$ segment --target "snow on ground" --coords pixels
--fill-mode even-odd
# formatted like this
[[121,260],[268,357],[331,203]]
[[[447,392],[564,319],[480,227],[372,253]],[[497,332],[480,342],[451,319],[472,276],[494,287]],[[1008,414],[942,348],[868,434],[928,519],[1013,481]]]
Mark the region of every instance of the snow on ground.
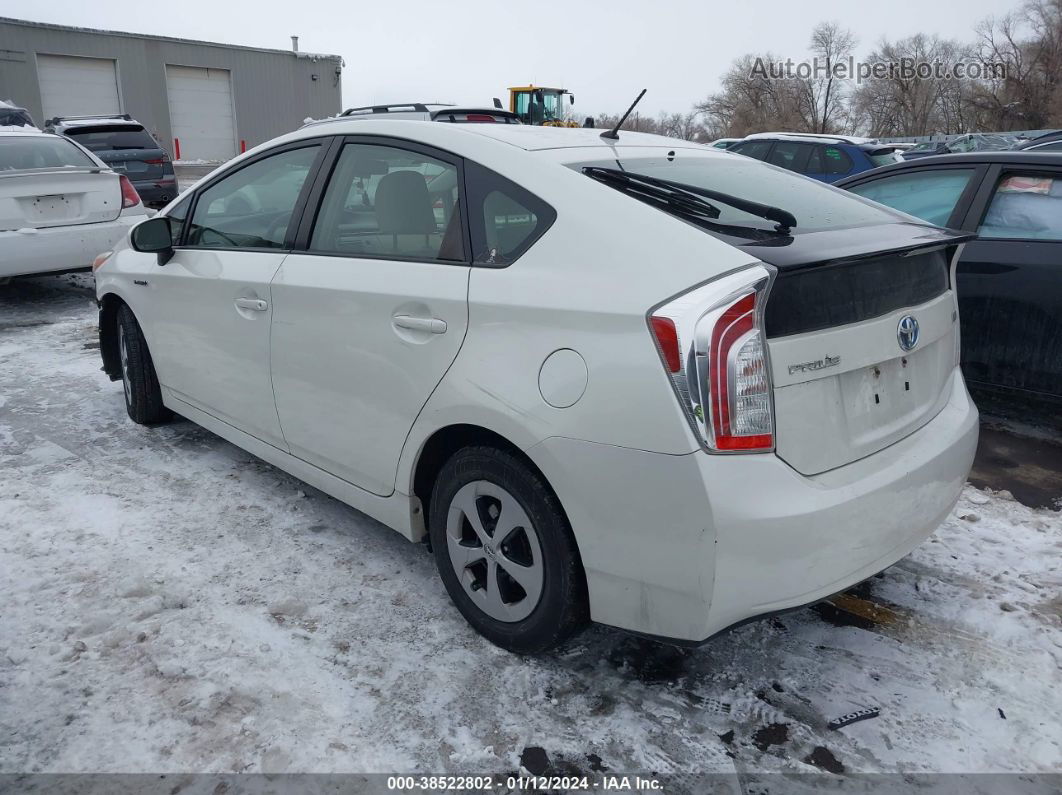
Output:
[[[20,279],[0,289],[0,771],[507,772],[545,754],[555,770],[660,771],[1056,771],[1062,768],[1062,570],[1062,514],[1025,508],[1004,494],[968,488],[948,521],[912,555],[856,591],[879,605],[884,622],[859,626],[826,608],[810,608],[742,627],[694,651],[681,651],[602,628],[592,628],[554,654],[530,659],[506,654],[475,635],[451,606],[425,549],[184,420],[146,430],[125,416],[120,387],[100,373],[90,277]],[[830,719],[867,706],[880,709],[880,716],[835,731],[826,727]]]

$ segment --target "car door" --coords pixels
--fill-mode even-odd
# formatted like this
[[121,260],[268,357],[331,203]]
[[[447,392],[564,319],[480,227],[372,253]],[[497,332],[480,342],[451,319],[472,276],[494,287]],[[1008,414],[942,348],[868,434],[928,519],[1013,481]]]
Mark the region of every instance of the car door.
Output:
[[958,268],[958,292],[962,329],[963,361],[966,378],[973,383],[1057,396],[1062,395],[1062,168],[995,166],[990,170],[968,212],[963,227],[978,233],[978,239],[966,244]]
[[462,164],[459,158],[408,142],[357,136],[345,139],[332,153],[328,177],[319,180],[299,236],[298,249],[286,258],[273,279],[272,380],[281,427],[292,454],[370,492],[386,496],[393,491],[399,455],[413,421],[459,352],[467,326],[467,297],[470,263],[462,193]]
[[269,368],[271,301],[269,284],[290,248],[294,233],[292,220],[298,218],[316,161],[324,151],[321,140],[306,140],[265,153],[195,189],[174,256],[147,279],[153,298],[148,333],[160,381],[176,398],[279,448],[285,447],[274,403]]

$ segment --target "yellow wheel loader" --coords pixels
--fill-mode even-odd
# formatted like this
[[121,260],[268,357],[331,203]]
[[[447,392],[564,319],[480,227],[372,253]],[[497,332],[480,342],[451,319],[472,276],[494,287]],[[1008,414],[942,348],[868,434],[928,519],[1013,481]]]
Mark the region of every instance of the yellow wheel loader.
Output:
[[[592,124],[581,124],[568,118],[565,112],[564,99],[567,95],[569,105],[574,103],[574,95],[566,89],[527,85],[509,88],[509,110],[517,115],[524,124],[539,126],[573,127],[592,126]],[[495,105],[500,108],[502,104],[496,98]]]

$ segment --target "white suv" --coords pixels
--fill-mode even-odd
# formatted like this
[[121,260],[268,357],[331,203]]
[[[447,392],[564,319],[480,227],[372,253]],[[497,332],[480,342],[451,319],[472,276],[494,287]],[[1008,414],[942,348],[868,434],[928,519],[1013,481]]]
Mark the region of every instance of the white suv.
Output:
[[134,233],[96,273],[104,370],[123,382],[128,412],[137,423],[158,423],[175,411],[432,549],[448,593],[469,622],[493,642],[520,653],[548,649],[588,620],[693,644],[745,619],[820,600],[891,565],[927,537],[953,507],[968,472],[977,442],[977,416],[958,368],[959,336],[953,265],[962,237],[784,170],[683,141],[624,132],[613,142],[594,131],[518,126],[339,120],[291,133],[226,164]]

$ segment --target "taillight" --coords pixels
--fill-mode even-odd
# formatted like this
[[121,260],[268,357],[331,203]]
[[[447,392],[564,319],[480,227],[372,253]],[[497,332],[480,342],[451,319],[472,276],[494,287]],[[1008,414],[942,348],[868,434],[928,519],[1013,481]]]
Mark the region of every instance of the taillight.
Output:
[[130,180],[125,175],[120,175],[119,179],[121,187],[122,199],[122,208],[124,209],[137,206],[141,201],[139,195]]
[[113,255],[113,251],[105,251],[95,257],[92,264],[92,271],[94,272],[104,265],[109,258]]
[[763,330],[763,312],[773,273],[767,266],[757,265],[708,283],[670,300],[650,313],[649,324],[663,362],[685,414],[706,449],[712,452],[760,452],[774,449],[774,431],[772,389],[766,342]]
[[169,157],[165,155],[163,157],[154,159],[148,159],[142,162],[151,165],[162,165],[169,162]]

